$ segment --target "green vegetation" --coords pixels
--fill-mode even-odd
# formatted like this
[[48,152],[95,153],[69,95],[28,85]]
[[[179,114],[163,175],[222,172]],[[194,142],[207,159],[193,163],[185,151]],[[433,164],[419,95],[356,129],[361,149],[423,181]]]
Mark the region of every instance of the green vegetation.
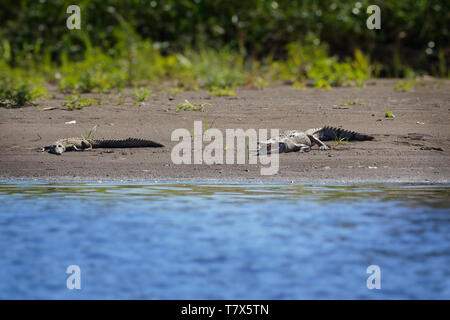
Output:
[[[377,3],[381,8],[382,16],[382,30],[367,30],[366,25],[368,0],[331,2],[325,1],[250,0],[246,1],[212,0],[161,1],[145,0],[140,1],[82,0],[77,3],[81,9],[81,30],[68,30],[66,26],[66,8],[70,3],[66,1],[43,1],[21,0],[0,6],[0,101],[1,105],[23,105],[45,95],[45,85],[55,84],[61,92],[76,95],[89,92],[100,93],[131,87],[139,88],[170,83],[176,89],[170,89],[169,95],[177,95],[181,90],[201,88],[210,92],[213,96],[232,95],[237,87],[262,89],[275,81],[288,81],[296,89],[303,89],[308,85],[320,89],[330,89],[337,86],[362,86],[369,77],[392,76],[410,79],[426,73],[442,77],[449,77],[449,53],[447,17],[448,5],[438,2],[407,0],[403,1],[389,0]],[[144,102],[151,93],[137,89],[135,103]],[[397,85],[395,90],[408,91],[413,87],[409,80]],[[85,106],[75,103],[75,108]]]
[[28,82],[24,81],[16,82],[10,82],[6,80],[0,82],[0,105],[8,107],[23,106],[31,103],[36,99],[43,97],[49,97],[46,91],[45,87],[41,86],[33,85]]
[[210,107],[213,106],[209,103],[204,103],[197,105],[191,103],[187,100],[185,100],[185,102],[178,104],[177,107],[176,112],[183,110],[184,111],[188,111],[190,110],[195,111],[204,112],[206,107]]
[[346,100],[340,99],[340,106],[350,106],[359,104],[362,105],[366,104],[364,99],[355,98],[357,99]]
[[395,115],[391,112],[393,111],[386,111],[385,113],[385,117],[388,118],[395,118]]
[[302,45],[298,43],[288,45],[288,58],[285,64],[281,64],[281,74],[288,80],[294,80],[303,81],[307,79],[312,80],[313,84],[316,88],[321,88],[328,89],[332,86],[343,86],[352,85],[361,86],[371,73],[370,61],[358,50],[355,51],[353,59],[347,58],[345,62],[341,62],[335,57],[330,57],[326,45]]
[[349,142],[348,138],[344,137],[335,137],[335,140],[334,141],[338,144],[347,144]]
[[64,98],[67,100],[64,105],[65,106],[69,108],[69,110],[80,109],[81,109],[87,106],[97,105],[101,103],[97,100],[93,98],[84,98],[80,95],[71,95]]
[[404,92],[408,92],[412,91],[413,85],[414,85],[414,81],[410,81],[412,80],[408,81],[400,81],[395,85],[394,89],[395,91]]
[[[261,89],[265,87],[272,81],[294,80],[300,83],[308,81],[317,88],[327,88],[344,85],[362,85],[365,79],[370,76],[370,66],[367,59],[358,51],[354,58],[340,63],[336,57],[329,57],[325,48],[306,45],[292,44],[287,60],[267,61],[260,63],[256,61],[246,62],[242,56],[233,51],[208,49],[200,50],[187,50],[183,53],[165,56],[148,41],[141,41],[132,46],[123,45],[123,51],[113,56],[103,52],[98,48],[90,48],[82,61],[71,61],[65,52],[61,57],[61,65],[49,60],[35,64],[26,75],[21,67],[3,69],[4,78],[9,79],[13,77],[27,81],[30,77],[40,79],[40,83],[56,83],[60,91],[74,94],[94,92],[101,93],[130,86],[142,87],[134,91],[135,103],[143,102],[150,96],[150,92],[141,88],[145,86],[175,79],[179,85],[175,88],[170,89],[169,93],[173,95],[185,89],[205,88],[212,96],[236,96],[233,88],[245,86]],[[130,54],[133,58],[129,61]]]
[[33,96],[31,90],[27,84],[22,83],[22,84],[13,85],[9,85],[3,84],[0,90],[0,104],[10,106],[13,105],[17,105],[21,106],[28,102],[33,101]]
[[[114,55],[125,47],[119,43],[128,44],[130,49],[136,48],[136,36],[127,34],[134,29],[139,39],[150,39],[165,56],[181,52],[186,48],[206,47],[220,49],[228,45],[230,50],[249,57],[272,57],[286,55],[285,47],[290,43],[303,43],[312,35],[318,39],[313,45],[324,43],[328,44],[334,56],[347,57],[352,55],[355,49],[359,48],[370,56],[380,76],[404,76],[404,68],[408,66],[416,70],[422,70],[437,75],[448,77],[448,17],[449,5],[446,1],[389,0],[373,2],[366,0],[319,1],[259,0],[236,1],[232,0],[163,0],[122,1],[108,0],[77,0],[82,12],[81,29],[69,32],[66,27],[66,8],[73,3],[66,1],[49,1],[19,0],[0,6],[1,39],[9,43],[9,50],[13,65],[34,56],[44,61],[48,53],[53,59],[67,52],[71,59],[82,60],[87,49],[86,39]],[[382,13],[381,30],[367,30],[366,25],[366,9],[371,4],[379,5]],[[140,56],[131,54],[128,59],[136,61]]]
[[96,125],[88,131],[84,127],[80,125],[82,128],[84,132],[86,132],[82,137],[82,138],[87,139],[88,139],[92,138],[96,131],[97,127],[97,125]]
[[257,77],[256,81],[254,83],[254,87],[257,89],[261,90],[268,86],[269,83],[262,77]]
[[302,90],[306,89],[305,83],[297,81],[295,81],[292,85],[292,87],[293,89]]
[[136,104],[141,103],[146,101],[148,97],[152,95],[152,94],[148,89],[144,88],[139,88],[141,89],[135,89],[134,94],[135,98],[134,104]]

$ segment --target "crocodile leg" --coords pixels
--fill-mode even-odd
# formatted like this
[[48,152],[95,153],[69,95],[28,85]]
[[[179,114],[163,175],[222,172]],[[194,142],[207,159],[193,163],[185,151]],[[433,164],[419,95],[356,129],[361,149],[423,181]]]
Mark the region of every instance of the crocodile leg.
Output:
[[[311,148],[309,145],[303,144],[299,143],[301,144],[296,143],[298,144],[290,144],[290,145],[285,147],[286,149],[286,151],[281,151],[284,152],[308,152],[312,149]],[[280,144],[281,146],[281,143]]]
[[312,142],[318,145],[320,150],[328,150],[329,148],[328,146],[319,139],[314,136],[315,135],[308,135],[309,139],[310,137],[311,142]]
[[71,145],[71,149],[75,150],[76,151],[92,150],[92,144],[90,143],[86,140],[81,140],[81,142],[80,143],[76,143]]
[[260,143],[260,145],[264,144],[267,148],[263,148],[263,147],[258,150],[257,155],[261,155],[273,153],[279,153],[300,152],[308,152],[312,149],[309,145],[301,143],[295,143],[289,140],[284,141],[286,142],[278,142],[278,147],[272,150],[271,145],[272,143],[276,144],[277,142],[267,143]]
[[93,150],[93,146],[92,145],[89,141],[85,140],[83,140],[81,144],[82,144],[83,150]]
[[287,139],[283,142],[279,142],[279,153],[281,153],[286,152],[284,153],[293,152],[309,152],[311,148],[309,144],[294,141],[291,139]]
[[300,148],[299,152],[309,152],[311,149],[311,147],[307,145],[301,145]]
[[83,151],[87,149],[91,149],[92,147],[89,142],[88,142],[84,140],[80,140],[82,141],[70,142],[66,143],[66,151]]

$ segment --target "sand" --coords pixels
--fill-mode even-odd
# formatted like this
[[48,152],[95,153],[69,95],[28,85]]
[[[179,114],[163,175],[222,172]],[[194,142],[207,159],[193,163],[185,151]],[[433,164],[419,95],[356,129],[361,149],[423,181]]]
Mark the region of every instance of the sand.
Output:
[[[439,80],[440,85],[436,86],[434,81],[425,81],[411,92],[395,92],[394,87],[398,80],[370,80],[364,88],[336,88],[332,90],[296,89],[284,84],[273,85],[262,90],[250,89],[236,90],[236,97],[212,97],[205,91],[188,91],[172,96],[159,87],[153,88],[155,95],[142,104],[133,104],[132,92],[120,102],[118,93],[103,94],[102,104],[72,111],[63,106],[66,95],[49,86],[54,97],[40,100],[35,105],[18,108],[2,108],[0,119],[0,179],[102,180],[216,180],[339,183],[407,182],[418,183],[450,183],[450,80]],[[171,141],[171,133],[178,128],[193,130],[195,120],[205,122],[208,118],[208,127],[222,130],[235,128],[250,129],[305,129],[326,125],[335,126],[375,136],[373,141],[343,143],[329,142],[330,150],[322,151],[315,147],[308,153],[279,154],[279,169],[276,175],[261,175],[261,164],[219,164],[175,165],[171,159],[171,150],[178,143]],[[96,138],[118,138],[137,137],[151,139],[164,144],[165,148],[125,149],[99,149],[81,152],[67,152],[60,156],[36,151],[36,149],[63,137],[80,136],[97,124]],[[178,104],[186,99],[195,104],[209,103],[208,112],[176,111]],[[384,117],[386,110],[391,110],[396,118],[390,119]],[[76,124],[65,124],[75,119]],[[344,102],[356,103],[341,106]],[[97,98],[101,94],[91,94]]]

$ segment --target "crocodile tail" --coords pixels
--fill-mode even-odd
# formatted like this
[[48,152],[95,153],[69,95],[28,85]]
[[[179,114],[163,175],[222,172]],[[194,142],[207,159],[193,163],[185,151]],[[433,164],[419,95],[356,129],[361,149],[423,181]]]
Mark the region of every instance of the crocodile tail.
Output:
[[128,139],[116,140],[98,140],[90,139],[89,141],[93,148],[131,148],[154,147],[165,147],[161,144],[150,140],[135,138],[126,138]]
[[322,140],[327,141],[325,140],[345,139],[349,141],[355,140],[358,141],[362,141],[373,140],[374,138],[375,137],[371,136],[352,131],[347,130],[340,128],[326,126],[321,129],[320,133],[321,139]]

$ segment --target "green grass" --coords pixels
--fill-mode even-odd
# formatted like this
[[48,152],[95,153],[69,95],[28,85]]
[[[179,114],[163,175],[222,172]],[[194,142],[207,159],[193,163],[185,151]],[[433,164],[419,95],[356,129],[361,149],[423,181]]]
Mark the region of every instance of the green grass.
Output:
[[34,100],[44,97],[49,97],[44,86],[33,86],[26,82],[13,83],[4,82],[0,84],[0,105],[8,106],[9,107],[13,106],[17,107],[24,106],[27,104],[32,104]]
[[92,138],[96,131],[97,127],[97,125],[96,125],[88,131],[84,127],[80,125],[85,133],[85,134],[82,135],[82,138],[87,139],[88,139]]
[[[68,93],[75,97],[83,93],[121,92],[126,88],[134,88],[134,103],[138,104],[146,101],[152,94],[146,87],[166,82],[174,85],[169,91],[169,95],[175,96],[187,89],[204,89],[213,96],[236,96],[235,89],[243,87],[261,89],[276,81],[291,81],[293,89],[303,89],[310,85],[317,89],[329,89],[340,86],[363,86],[366,79],[371,76],[373,67],[370,65],[369,58],[359,50],[354,50],[354,55],[343,60],[329,54],[328,47],[322,44],[316,45],[309,41],[291,43],[286,47],[287,57],[278,59],[266,58],[259,59],[253,58],[245,59],[245,55],[227,48],[221,50],[209,49],[187,49],[177,52],[163,54],[159,48],[149,40],[142,40],[127,27],[117,33],[118,41],[111,52],[93,46],[88,37],[80,36],[86,53],[77,60],[70,59],[70,50],[66,50],[54,61],[47,55],[45,59],[35,60],[27,60],[28,68],[24,65],[10,66],[7,51],[7,42],[0,43],[0,103],[4,105],[14,105],[21,106],[45,95],[45,87],[48,83],[55,84],[61,92]],[[65,105],[72,109],[76,109],[95,104],[92,100],[85,101],[81,98],[71,98]],[[407,91],[412,87],[410,81],[397,84],[396,90]],[[124,98],[120,97],[118,104],[122,104]],[[186,105],[185,109],[196,109]]]
[[270,67],[273,78],[302,83],[309,80],[316,89],[330,89],[335,86],[355,86],[360,87],[364,85],[364,81],[371,76],[371,65],[368,57],[363,54],[360,50],[355,50],[353,59],[348,58],[344,61],[339,61],[335,56],[330,56],[326,45],[314,45],[308,42],[303,43],[292,43],[287,46],[288,56],[286,61],[272,61]]
[[332,89],[331,85],[328,80],[322,79],[317,79],[317,80],[314,87],[315,89],[319,89],[328,90]]
[[386,111],[385,113],[385,117],[388,118],[395,118],[395,115],[391,112],[393,111]]
[[[63,51],[58,58],[58,62],[54,62],[49,58],[37,61],[31,60],[27,62],[31,67],[19,66],[11,68],[5,56],[0,54],[0,65],[4,79],[26,79],[41,77],[40,85],[46,82],[55,83],[61,92],[72,93],[105,92],[130,86],[138,88],[168,80],[175,80],[177,88],[202,88],[213,92],[222,90],[232,90],[237,87],[252,86],[258,89],[264,89],[271,81],[288,80],[303,83],[308,79],[316,88],[326,88],[345,85],[360,86],[370,75],[371,67],[366,56],[356,49],[353,59],[340,61],[335,57],[329,57],[327,46],[317,46],[307,43],[292,43],[287,46],[288,56],[280,60],[264,59],[260,60],[253,59],[245,61],[244,55],[227,48],[221,50],[207,49],[187,49],[181,52],[163,55],[158,48],[150,42],[122,31],[118,36],[120,40],[111,54],[97,47],[93,47],[88,38],[83,38],[86,49],[84,56],[76,60],[71,59],[69,51]],[[0,53],[6,50],[5,43],[0,43]]]
[[224,48],[223,50],[216,50],[206,49],[194,51],[189,49],[183,56],[185,61],[180,60],[180,54],[179,57],[179,62],[183,65],[185,74],[190,76],[193,81],[200,87],[208,89],[215,87],[222,88],[231,88],[237,86],[241,86],[247,83],[249,73],[245,65],[243,56],[228,49]]
[[175,87],[169,89],[169,95],[172,96],[177,96],[179,94],[184,92],[185,90],[181,88]]
[[[321,47],[327,42],[333,50],[326,57],[332,59],[331,63],[347,64],[353,57],[354,48],[366,48],[378,75],[385,77],[405,76],[405,69],[409,67],[443,77],[449,77],[448,65],[448,6],[445,1],[389,0],[375,2],[347,0],[337,2],[323,1],[283,1],[263,0],[241,1],[196,0],[136,1],[115,1],[93,0],[78,1],[82,14],[82,30],[67,30],[65,10],[70,2],[64,1],[51,1],[21,0],[8,2],[0,11],[1,30],[0,39],[3,49],[0,55],[13,65],[30,69],[50,57],[52,61],[59,64],[63,53],[67,53],[70,61],[81,61],[94,51],[95,47],[101,48],[115,60],[119,55],[123,63],[117,67],[122,71],[117,75],[128,86],[139,86],[151,76],[153,82],[180,70],[172,68],[178,64],[176,54],[183,54],[192,64],[193,80],[197,81],[200,70],[206,88],[212,83],[226,87],[241,80],[239,64],[222,66],[206,62],[200,67],[197,58],[188,54],[186,48],[214,48],[220,50],[226,45],[230,53],[236,52],[244,66],[256,58],[286,57],[285,44],[294,43],[308,44],[312,47]],[[366,9],[370,3],[379,5],[384,16],[389,17],[382,22],[382,33],[367,29],[364,22],[367,18]],[[336,70],[336,76],[320,74],[327,71],[318,65],[319,73],[314,75],[324,79],[329,78],[331,87],[336,82],[354,81],[344,66],[324,66]],[[103,75],[94,71],[86,82],[88,88],[102,87]],[[310,62],[310,56],[303,56],[295,62],[303,65],[296,70],[287,67],[287,72],[307,74],[311,70],[303,67]],[[223,72],[211,73],[202,66],[208,66]],[[187,78],[179,80],[188,86],[191,79]],[[106,69],[108,65],[101,65],[98,69]],[[353,12],[357,5],[359,13]]]
[[348,138],[344,137],[335,137],[334,141],[338,144],[347,144],[349,142]]
[[144,88],[139,88],[141,89],[135,89],[134,92],[135,99],[134,104],[145,102],[148,98],[149,97],[153,95],[148,89]]

